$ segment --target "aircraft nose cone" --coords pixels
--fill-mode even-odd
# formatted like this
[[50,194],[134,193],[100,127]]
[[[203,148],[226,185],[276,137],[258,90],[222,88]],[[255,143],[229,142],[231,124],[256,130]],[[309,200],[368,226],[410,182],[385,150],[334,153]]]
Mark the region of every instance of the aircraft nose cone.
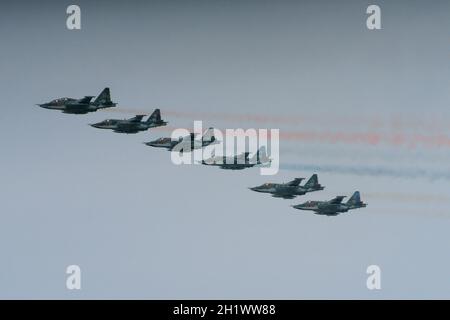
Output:
[[97,124],[89,124],[90,126],[95,128],[99,128],[99,125]]

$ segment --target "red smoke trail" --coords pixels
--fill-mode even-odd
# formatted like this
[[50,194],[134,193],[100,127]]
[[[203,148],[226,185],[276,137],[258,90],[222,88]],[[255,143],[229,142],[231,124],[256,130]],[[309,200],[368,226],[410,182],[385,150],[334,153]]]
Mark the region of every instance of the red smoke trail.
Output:
[[[280,115],[244,114],[221,113],[213,112],[185,112],[165,110],[165,113],[173,117],[182,118],[187,118],[195,120],[208,119],[217,119],[231,121],[238,121],[262,123],[275,124],[298,125],[311,125],[315,126],[330,125],[344,126],[349,127],[359,125],[363,125],[364,127],[377,128],[377,129],[384,128],[394,131],[409,130],[434,130],[439,127],[445,129],[449,129],[447,124],[441,117],[430,122],[422,119],[408,119],[404,117],[400,118],[395,116],[388,119],[379,116],[356,114],[332,114],[328,113],[322,114],[305,114],[301,116],[297,115],[280,116]],[[437,120],[442,121],[440,125]]]
[[[379,132],[372,129],[362,132],[347,132],[338,130],[334,131],[330,129],[330,126],[321,125],[317,125],[315,130],[290,130],[280,129],[280,139],[287,141],[298,141],[329,144],[344,144],[374,146],[383,145],[387,145],[397,147],[404,147],[412,149],[419,147],[435,148],[450,147],[450,136],[440,133],[426,135],[426,134],[392,132]],[[290,117],[280,116],[249,115],[205,112],[190,112],[168,111],[165,110],[161,113],[170,117],[188,118],[194,120],[208,119],[208,118],[232,121],[243,121],[263,123],[284,124],[298,124],[302,122],[308,122],[310,125],[312,120],[306,120],[306,116],[302,117],[294,116]],[[104,110],[129,114],[148,114],[152,112],[147,110],[119,108]],[[163,127],[163,131],[173,131],[176,127]],[[374,127],[379,126],[379,119],[374,119]],[[333,116],[332,124],[339,124],[337,120]],[[241,126],[235,126],[234,128],[238,128]]]
[[[411,149],[422,147],[430,148],[431,147],[439,148],[443,147],[447,148],[450,147],[450,137],[439,135],[434,136],[416,135],[390,135],[373,132],[357,132],[353,133],[339,132],[293,131],[284,130],[280,129],[279,140],[292,141],[300,141],[312,143],[335,144],[364,145],[374,147],[372,146],[386,145],[398,147],[405,147]],[[160,130],[170,132],[180,128],[172,126],[158,127],[150,130]],[[183,128],[192,133],[193,129],[189,128]],[[268,137],[270,140],[270,130],[268,130]],[[222,134],[225,134],[225,129],[222,129]],[[203,127],[203,131],[207,130]]]
[[286,140],[324,143],[333,144],[339,143],[348,144],[359,144],[363,145],[374,146],[383,144],[398,147],[416,148],[421,146],[428,147],[450,147],[450,137],[441,134],[439,135],[402,134],[386,134],[375,132],[357,132],[351,133],[335,131],[324,132],[310,131],[292,131],[280,130],[280,139]]
[[[406,117],[403,115],[374,115],[335,113],[328,113],[314,114],[314,111],[300,115],[278,115],[246,114],[204,111],[195,112],[189,111],[178,111],[163,109],[162,113],[173,118],[184,118],[194,120],[219,119],[224,121],[262,123],[272,124],[301,125],[305,125],[318,127],[325,126],[339,126],[352,127],[361,125],[366,128],[377,129],[387,129],[395,132],[404,131],[418,131],[422,130],[435,132],[437,130],[450,130],[449,122],[440,115],[431,119],[423,117],[419,118]],[[101,110],[107,112],[117,112],[127,114],[151,114],[152,110],[148,110],[137,108],[123,108],[118,108]]]

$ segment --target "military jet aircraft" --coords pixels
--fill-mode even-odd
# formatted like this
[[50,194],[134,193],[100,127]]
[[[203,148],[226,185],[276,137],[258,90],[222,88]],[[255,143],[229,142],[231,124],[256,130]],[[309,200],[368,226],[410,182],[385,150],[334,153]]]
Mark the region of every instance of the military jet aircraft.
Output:
[[135,117],[128,119],[108,119],[98,123],[92,124],[90,126],[101,129],[110,129],[115,132],[122,133],[126,133],[130,134],[148,130],[150,128],[164,126],[168,123],[161,119],[160,109],[156,109],[149,117],[146,121],[141,121],[146,115],[136,115]]
[[249,158],[250,152],[245,152],[239,155],[233,157],[219,156],[217,157],[213,155],[212,157],[206,160],[202,160],[201,164],[220,167],[221,169],[240,170],[256,166],[267,165],[271,163],[271,159],[266,155],[266,150],[263,145],[256,153],[252,158]]
[[182,152],[189,152],[195,149],[199,149],[207,146],[214,143],[218,143],[214,135],[214,128],[207,129],[201,137],[197,138],[193,132],[189,136],[181,137],[177,140],[173,140],[169,137],[165,137],[149,142],[143,143],[149,146],[162,148],[166,148],[170,151],[174,150]]
[[292,199],[299,195],[303,195],[310,192],[322,190],[325,188],[319,184],[317,174],[313,174],[304,186],[299,185],[304,178],[296,178],[290,182],[278,184],[276,183],[266,183],[260,186],[249,188],[254,191],[264,193],[270,193],[273,197],[277,197],[287,199]]
[[350,210],[355,209],[362,208],[367,206],[367,204],[361,201],[359,191],[356,191],[352,196],[346,203],[341,203],[346,196],[338,196],[331,200],[327,201],[308,201],[302,204],[292,206],[297,209],[312,211],[316,214],[320,215],[335,216],[341,213],[347,212]]
[[74,114],[84,114],[97,111],[99,109],[114,107],[118,104],[111,101],[110,92],[110,88],[105,88],[92,103],[91,100],[96,96],[86,96],[80,99],[68,98],[61,98],[53,100],[47,103],[37,105],[43,108],[62,111],[63,113]]

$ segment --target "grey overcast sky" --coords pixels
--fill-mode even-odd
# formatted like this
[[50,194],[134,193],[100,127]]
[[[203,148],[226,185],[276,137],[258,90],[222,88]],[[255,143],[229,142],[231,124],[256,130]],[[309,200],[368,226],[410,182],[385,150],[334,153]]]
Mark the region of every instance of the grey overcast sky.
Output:
[[[66,28],[66,9],[73,1],[1,1],[0,14],[1,161],[0,172],[0,298],[275,298],[449,298],[450,160],[450,1],[380,1],[234,1],[230,0],[188,1],[80,1],[82,30],[70,31]],[[130,118],[137,112],[149,113],[158,106],[172,128],[193,126],[193,120],[203,120],[204,125],[222,128],[280,128],[281,171],[274,177],[261,176],[257,169],[232,172],[209,167],[172,165],[170,153],[141,144],[171,133],[166,128],[133,135],[123,135],[92,128],[87,124],[109,118]],[[68,115],[34,106],[58,97],[96,95],[108,85],[113,99],[119,103],[119,109],[84,115]],[[270,181],[281,182],[317,173],[326,190],[285,201],[249,191],[250,187]],[[349,195],[358,189],[368,207],[335,217],[324,217],[293,209],[291,205],[310,200],[326,200],[338,195]],[[78,264],[82,271],[82,290],[66,290],[66,266]],[[381,291],[371,291],[366,288],[366,268],[373,263],[381,267]],[[366,8],[373,3],[381,7],[382,30],[366,29]]]

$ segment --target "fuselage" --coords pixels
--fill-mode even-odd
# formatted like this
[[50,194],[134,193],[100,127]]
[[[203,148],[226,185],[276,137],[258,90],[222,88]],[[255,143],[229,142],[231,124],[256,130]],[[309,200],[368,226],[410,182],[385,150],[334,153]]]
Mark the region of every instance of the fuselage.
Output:
[[136,133],[148,130],[148,129],[165,125],[166,123],[162,121],[157,123],[153,122],[134,122],[127,120],[108,119],[98,123],[91,124],[92,127],[100,129],[107,129],[112,130],[119,133]]
[[275,194],[281,194],[298,195],[302,195],[306,194],[307,191],[301,186],[291,186],[280,184],[271,183],[267,183],[260,186],[251,188],[250,189],[257,192]]
[[275,196],[284,196],[288,195],[297,196],[304,195],[309,192],[319,191],[325,189],[322,186],[309,188],[304,186],[294,186],[286,184],[266,183],[260,186],[250,188],[251,190],[262,193],[269,193]]
[[295,208],[301,210],[309,211],[313,211],[315,214],[322,215],[337,215],[348,211],[352,208],[345,204],[341,203],[333,203],[313,201],[308,201],[308,202],[301,204],[293,206]]
[[223,156],[225,157],[215,157],[205,160],[202,161],[202,164],[207,165],[220,167],[221,169],[240,170],[253,167],[262,164],[259,162],[254,162],[247,158],[242,156],[228,157]]
[[192,137],[188,136],[177,140],[172,140],[170,137],[162,138],[149,142],[145,143],[146,145],[154,147],[166,148],[170,151],[174,150],[175,148],[181,152],[188,152],[195,149],[199,149],[206,146],[216,142],[215,141],[199,139],[195,139]]
[[65,113],[78,114],[84,114],[97,111],[98,109],[114,107],[117,105],[113,102],[101,104],[93,103],[89,102],[89,103],[82,102],[78,99],[70,98],[59,98],[51,101],[47,103],[39,104],[37,105],[45,109],[56,110],[61,111]]

